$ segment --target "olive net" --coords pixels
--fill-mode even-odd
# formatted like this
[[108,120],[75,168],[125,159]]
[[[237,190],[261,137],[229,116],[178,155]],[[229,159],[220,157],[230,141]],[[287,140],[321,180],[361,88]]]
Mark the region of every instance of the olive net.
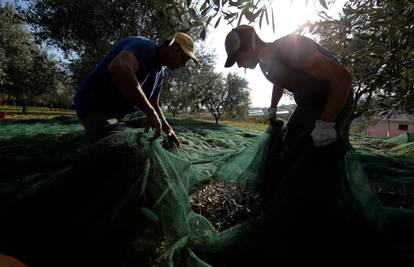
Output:
[[85,136],[76,118],[62,117],[50,121],[2,122],[0,130],[0,253],[16,256],[32,266],[277,266],[292,266],[304,261],[313,266],[325,263],[337,266],[358,262],[375,263],[389,263],[395,266],[413,265],[414,245],[414,214],[412,203],[414,188],[414,160],[409,157],[408,145],[413,142],[408,137],[397,140],[375,140],[374,145],[367,148],[368,139],[354,137],[355,150],[343,139],[331,145],[321,148],[314,148],[309,133],[303,133],[293,147],[285,147],[283,142],[286,130],[284,121],[276,121],[264,134],[197,121],[169,119],[182,143],[182,148],[178,149],[163,136],[160,140],[150,142],[151,134],[142,131],[145,118],[137,112],[115,126],[108,127],[105,137],[93,142]]

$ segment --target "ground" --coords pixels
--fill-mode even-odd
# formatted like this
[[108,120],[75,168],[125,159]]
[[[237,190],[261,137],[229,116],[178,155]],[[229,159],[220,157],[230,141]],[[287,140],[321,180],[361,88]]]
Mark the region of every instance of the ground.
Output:
[[[0,147],[3,152],[0,157],[2,169],[4,170],[3,177],[8,180],[43,171],[52,172],[67,165],[78,151],[77,145],[84,141],[81,126],[74,116],[74,112],[69,110],[51,110],[47,108],[28,108],[28,114],[24,115],[20,114],[20,109],[12,106],[4,106],[0,109],[8,113],[6,120],[0,121]],[[413,182],[405,180],[405,176],[384,181],[383,174],[397,168],[407,172],[414,171],[406,167],[414,162],[413,145],[402,137],[391,139],[370,138],[359,136],[351,136],[351,142],[362,160],[372,183],[372,187],[384,205],[392,207],[414,209],[414,189]],[[193,210],[209,218],[218,230],[225,229],[255,215],[254,210],[260,202],[260,197],[253,193],[241,189],[235,185],[228,184],[221,182],[211,182],[201,187],[191,195]],[[231,127],[246,129],[259,134],[267,128],[267,124],[261,123],[224,120],[221,124]],[[196,146],[205,145],[205,149],[211,149],[212,153],[218,153],[229,148],[229,143],[221,142],[220,137],[204,141]],[[184,151],[192,145],[192,139],[182,134]],[[241,141],[238,146],[244,147],[249,144]],[[211,121],[199,121],[202,123],[215,124]],[[206,135],[199,131],[200,136]],[[194,123],[189,119],[188,123]],[[184,119],[183,124],[187,123]]]

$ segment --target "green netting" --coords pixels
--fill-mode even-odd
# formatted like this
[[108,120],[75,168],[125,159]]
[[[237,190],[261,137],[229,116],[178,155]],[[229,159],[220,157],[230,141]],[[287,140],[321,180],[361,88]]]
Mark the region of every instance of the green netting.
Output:
[[[144,118],[136,114],[115,127],[108,129],[109,136],[89,144],[76,120],[62,118],[50,121],[34,121],[23,123],[4,122],[1,126],[0,145],[1,176],[0,193],[0,252],[16,256],[35,266],[272,266],[294,265],[305,260],[311,265],[326,263],[336,265],[360,262],[387,262],[395,266],[409,264],[414,251],[414,214],[412,210],[389,205],[375,191],[374,183],[382,185],[396,184],[414,188],[414,160],[408,157],[399,157],[376,153],[372,150],[353,150],[343,139],[333,145],[320,149],[315,148],[309,135],[305,133],[298,139],[296,147],[284,148],[283,141],[285,130],[283,121],[277,122],[264,133],[253,132],[211,124],[171,119],[171,123],[182,141],[182,148],[178,151],[163,139],[150,143],[151,133],[145,135],[141,128]],[[258,215],[221,232],[217,231],[208,219],[192,210],[190,193],[211,180],[238,185],[243,189],[258,193],[262,196]]]

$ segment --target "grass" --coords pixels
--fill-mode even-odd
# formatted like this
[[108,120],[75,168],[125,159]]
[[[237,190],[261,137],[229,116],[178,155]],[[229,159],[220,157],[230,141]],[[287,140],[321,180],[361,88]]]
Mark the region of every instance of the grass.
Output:
[[264,131],[267,129],[269,125],[264,123],[247,121],[240,121],[222,120],[224,121],[219,121],[219,124],[231,127],[240,128],[253,131]]
[[[218,125],[228,126],[229,127],[240,128],[246,130],[264,132],[268,127],[267,120],[265,116],[260,116],[256,117],[252,117],[245,120],[238,120],[222,119],[218,121]],[[204,123],[215,124],[215,120],[213,118],[205,117],[194,117],[194,115],[184,114],[180,114],[180,115],[175,118],[177,118],[181,120],[184,120],[199,121]]]
[[[244,130],[255,131],[263,132],[268,128],[268,124],[263,123],[259,122],[245,121],[220,120],[217,125],[220,126],[226,126],[235,128],[239,128]],[[178,119],[188,122],[187,121],[206,123],[216,125],[215,120],[211,119],[192,119],[185,117],[184,118],[178,117]]]
[[[63,116],[76,116],[76,112],[74,110],[64,109],[55,108],[51,109],[47,107],[38,107],[28,106],[26,110],[26,114],[22,113],[22,106],[6,105],[0,105],[0,112],[6,112],[6,118],[0,120],[20,121],[18,120],[52,119],[56,117]],[[258,131],[263,132],[268,128],[268,124],[263,122],[267,120],[257,119],[250,119],[247,121],[223,120],[219,120],[219,125],[222,125],[254,131]],[[196,119],[196,120],[209,123],[215,123],[214,119]],[[194,119],[192,115],[191,117],[183,115],[184,116],[178,116],[179,119]]]
[[[6,112],[6,118],[1,120],[11,121],[32,120],[44,120],[51,119],[62,116],[76,116],[75,110],[55,108],[51,109],[47,107],[38,107],[28,106],[26,110],[26,114],[22,114],[22,106],[6,105],[0,105],[0,112]],[[224,119],[219,121],[218,125],[221,125],[253,131],[264,132],[268,127],[266,116],[258,116],[256,117],[251,117],[244,121]],[[376,139],[362,136],[355,134],[352,127],[351,130],[351,136],[356,138],[351,138],[351,143],[357,148],[358,148],[368,142],[369,143],[368,147],[373,147],[377,148],[374,143],[375,143]],[[180,114],[177,119],[187,122],[192,121],[192,123],[199,122],[212,124],[216,124],[214,118],[200,118],[196,116],[187,114]],[[383,140],[378,141],[381,149],[394,147],[395,146]],[[412,155],[412,145],[411,143],[409,153],[407,154]],[[288,118],[281,118],[286,120]],[[359,138],[354,136],[360,136]]]
[[28,106],[26,110],[26,114],[22,113],[22,106],[4,105],[0,105],[0,112],[5,112],[6,116],[4,120],[20,120],[43,119],[51,119],[55,117],[62,116],[75,116],[75,110],[55,108],[51,109],[47,107],[36,107]]

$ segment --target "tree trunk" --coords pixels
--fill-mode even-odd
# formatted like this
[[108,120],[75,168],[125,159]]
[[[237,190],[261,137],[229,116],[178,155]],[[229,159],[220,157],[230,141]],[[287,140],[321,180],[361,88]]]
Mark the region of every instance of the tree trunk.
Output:
[[26,103],[23,103],[22,106],[22,113],[26,115],[27,113],[27,107]]
[[215,117],[216,124],[218,124],[218,122],[219,118],[217,117]]
[[349,143],[350,128],[353,120],[352,118],[349,118],[345,124],[344,127],[343,134],[345,141]]
[[53,108],[53,104],[51,102],[49,105],[50,110],[51,112]]
[[340,111],[345,113],[344,118],[345,121],[343,127],[343,136],[346,142],[349,143],[350,130],[351,126],[353,120],[359,117],[356,113],[357,104],[355,100],[359,97],[357,96],[356,98],[353,94],[355,93],[353,92],[351,92],[352,102],[353,100],[352,105],[348,105],[346,104],[344,108],[345,110]]

